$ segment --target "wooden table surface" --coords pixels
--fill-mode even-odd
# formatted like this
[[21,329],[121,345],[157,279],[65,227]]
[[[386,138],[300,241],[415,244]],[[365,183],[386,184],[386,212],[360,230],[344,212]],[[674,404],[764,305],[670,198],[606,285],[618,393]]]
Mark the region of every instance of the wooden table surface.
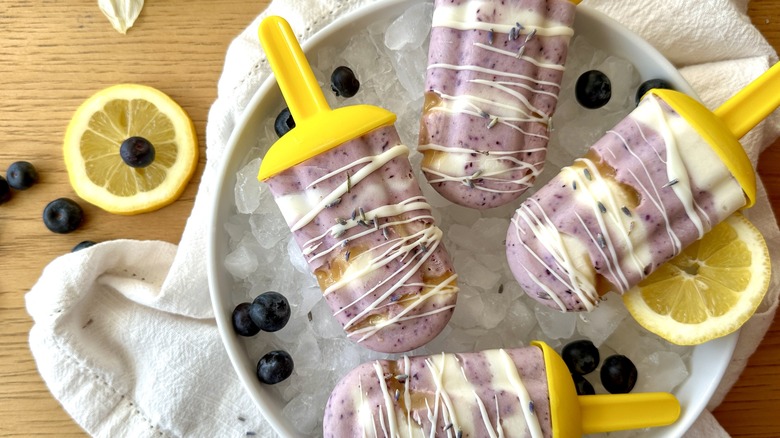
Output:
[[[4,176],[7,165],[18,160],[33,161],[42,176],[39,184],[30,190],[16,193],[12,200],[0,207],[0,324],[0,436],[85,436],[81,428],[66,414],[41,380],[28,347],[28,333],[32,322],[25,309],[24,296],[37,279],[45,265],[83,240],[101,241],[119,238],[156,239],[177,243],[193,204],[206,154],[202,154],[198,171],[181,198],[174,204],[156,212],[131,217],[112,215],[81,201],[87,218],[85,224],[73,234],[57,235],[46,230],[40,216],[47,202],[62,196],[78,199],[68,182],[61,153],[62,136],[74,110],[90,94],[109,85],[126,82],[143,83],[167,92],[191,115],[197,130],[202,151],[205,147],[205,129],[208,111],[216,96],[216,87],[229,43],[270,1],[210,0],[180,0],[148,1],[135,25],[126,36],[115,32],[99,10],[95,0],[70,0],[62,3],[43,0],[12,1],[2,0],[0,6],[0,170]],[[742,376],[715,415],[733,436],[780,437],[780,322],[775,322]],[[780,48],[780,0],[751,1],[749,13],[753,21],[776,48]],[[776,215],[780,209],[780,140],[763,154],[758,170],[767,186]]]

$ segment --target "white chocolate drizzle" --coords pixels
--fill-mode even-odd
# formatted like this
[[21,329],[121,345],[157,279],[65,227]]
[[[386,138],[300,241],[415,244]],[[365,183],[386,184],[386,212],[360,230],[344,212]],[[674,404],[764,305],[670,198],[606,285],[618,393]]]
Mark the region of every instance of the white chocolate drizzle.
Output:
[[[647,277],[658,265],[651,252],[650,236],[646,219],[632,216],[630,209],[621,202],[619,183],[602,175],[597,165],[587,157],[575,160],[581,166],[563,167],[559,175],[561,182],[572,185],[572,213],[577,219],[581,233],[564,236],[544,210],[546,204],[530,198],[520,206],[512,220],[516,238],[531,257],[544,266],[546,258],[536,251],[544,251],[552,255],[555,264],[548,267],[552,282],[557,282],[575,294],[586,310],[591,310],[598,301],[595,282],[598,275],[608,275],[618,292],[624,292],[636,284],[635,280]],[[698,203],[692,188],[698,172],[719,173],[724,175],[710,179],[727,181],[733,179],[725,168],[710,157],[715,152],[701,150],[709,147],[681,117],[663,109],[655,96],[645,99],[623,123],[631,123],[639,138],[631,142],[615,129],[606,133],[618,141],[617,149],[605,148],[605,153],[616,159],[615,150],[623,150],[632,164],[619,168],[634,180],[630,183],[637,191],[642,203],[656,210],[655,215],[672,251],[664,260],[678,254],[683,249],[683,243],[670,216],[670,199],[679,200],[685,218],[695,227],[699,239],[710,229],[715,221]],[[545,280],[537,278],[527,266],[521,267],[545,298],[551,298],[562,311],[570,310]],[[653,158],[664,165],[666,183],[657,183],[659,174],[653,174],[646,161],[638,152],[643,149],[652,152]],[[741,206],[733,194],[734,184],[725,184],[716,195],[725,198],[723,210],[732,212]],[[585,272],[573,262],[590,256],[587,251],[596,252],[605,265],[597,273],[592,266]],[[525,243],[532,238],[520,230],[521,222],[538,243],[536,250]],[[649,127],[664,144],[651,143]],[[575,248],[565,239],[574,239],[582,244]],[[687,157],[680,148],[681,141],[687,145]],[[693,163],[693,157],[700,158],[707,164]]]
[[[341,307],[333,316],[345,311],[353,314],[343,325],[349,336],[361,343],[384,329],[405,321],[427,318],[438,313],[451,311],[455,304],[446,304],[448,296],[457,293],[456,274],[452,274],[440,282],[421,283],[409,280],[420,272],[441,244],[442,232],[433,222],[431,207],[423,196],[412,196],[393,204],[377,206],[367,211],[356,207],[352,217],[339,219],[320,234],[301,244],[302,253],[308,257],[310,264],[321,259],[330,260],[345,254],[347,265],[341,276],[323,290],[323,296],[338,293],[342,288],[371,286],[350,303]],[[405,145],[396,145],[376,155],[366,156],[330,172],[308,184],[302,193],[287,194],[276,199],[292,231],[303,229],[338,199],[343,197],[350,191],[362,190],[369,199],[372,186],[361,185],[365,178],[397,157],[408,154],[409,150]],[[318,192],[313,188],[332,178],[343,178],[344,174],[350,175],[328,193]],[[355,241],[359,246],[374,241],[369,248],[361,247],[361,253],[350,256],[349,248]],[[392,232],[406,230],[406,226],[415,222],[428,223],[415,231]],[[366,304],[362,301],[381,288],[385,288],[380,296]],[[422,311],[420,308],[431,302],[439,302],[432,310]],[[391,314],[381,310],[392,305],[402,306]],[[391,263],[398,265],[393,271],[385,273],[384,268]],[[356,327],[371,317],[371,323],[363,327]],[[345,201],[337,201],[337,205],[343,208]]]
[[[541,80],[531,76],[478,65],[456,65],[445,63],[434,63],[428,66],[428,70],[468,71],[482,74],[483,78],[468,79],[475,91],[454,96],[437,89],[430,90],[440,98],[440,102],[426,110],[454,115],[460,114],[485,119],[486,129],[494,129],[496,125],[518,131],[521,136],[538,138],[546,145],[551,125],[550,115],[532,103],[525,94],[543,94],[557,101],[557,93],[548,89],[561,90],[558,82]],[[563,71],[565,67],[560,63],[547,61],[530,56],[524,48],[534,37],[572,37],[573,29],[569,26],[548,18],[539,12],[520,7],[508,2],[502,5],[486,1],[469,1],[456,5],[439,5],[434,9],[433,26],[465,31],[475,30],[487,32],[486,41],[473,43],[474,50],[494,53],[510,59],[510,64],[525,63],[533,65],[535,69]],[[521,193],[530,188],[543,168],[544,160],[534,163],[523,160],[520,155],[531,150],[508,150],[490,157],[473,157],[474,150],[429,143],[420,145],[418,149],[436,154],[433,162],[425,162],[422,168],[431,183],[460,182],[472,189],[501,194]],[[493,41],[496,34],[505,34],[512,39],[524,39],[518,52],[497,47]],[[545,129],[533,132],[523,126],[531,123],[544,125]],[[483,17],[496,17],[489,22]],[[544,156],[535,154],[536,159]]]
[[[370,395],[363,392],[363,381],[359,382],[359,393],[358,417],[364,437],[428,437],[445,436],[455,438],[461,436],[485,436],[493,438],[505,437],[504,427],[510,424],[512,428],[511,436],[529,435],[533,438],[543,438],[541,423],[534,411],[533,401],[520,373],[511,356],[504,349],[476,353],[484,356],[488,365],[485,371],[494,374],[489,382],[492,395],[490,399],[484,400],[480,397],[479,385],[470,381],[457,355],[444,353],[424,359],[425,367],[434,386],[432,393],[420,393],[425,403],[425,416],[412,415],[410,377],[404,381],[403,406],[390,389],[386,381],[398,378],[382,368],[382,361],[375,361],[372,365],[381,403],[373,402],[365,398]],[[512,394],[511,404],[503,411],[513,413],[509,418],[501,419],[501,407],[498,396],[502,393]],[[403,356],[403,367],[407,377],[412,374],[410,358]],[[495,418],[491,418],[486,402],[495,406]],[[382,435],[377,435],[375,416],[382,427]]]

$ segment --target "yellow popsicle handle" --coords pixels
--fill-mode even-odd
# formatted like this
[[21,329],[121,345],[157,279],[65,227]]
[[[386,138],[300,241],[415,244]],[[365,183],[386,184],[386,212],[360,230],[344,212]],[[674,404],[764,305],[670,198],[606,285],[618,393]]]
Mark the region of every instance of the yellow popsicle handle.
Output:
[[285,100],[296,123],[303,122],[318,113],[331,110],[309,64],[289,24],[282,17],[272,16],[262,21],[258,31],[261,43]]
[[777,63],[717,108],[714,112],[726,125],[729,131],[733,133],[737,139],[741,138],[780,105],[780,63]]
[[681,409],[679,402],[671,393],[652,393],[617,394],[578,396],[583,434],[587,434],[652,427],[664,426],[674,423],[679,417]]
[[258,35],[271,67],[292,115],[296,126],[272,145],[262,160],[257,179],[265,180],[289,168],[382,126],[392,125],[397,118],[394,114],[384,109],[369,105],[355,105],[331,110],[301,48],[289,24],[281,17],[271,16],[264,19],[259,26]]

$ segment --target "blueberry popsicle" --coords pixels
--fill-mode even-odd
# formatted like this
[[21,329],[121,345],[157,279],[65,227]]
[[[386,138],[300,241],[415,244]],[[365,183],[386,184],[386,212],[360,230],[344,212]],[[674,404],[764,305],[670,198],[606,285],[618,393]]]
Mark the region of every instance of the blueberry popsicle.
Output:
[[269,17],[261,23],[259,34],[270,63],[297,125],[272,146],[262,161],[258,178],[266,182],[321,288],[325,299],[351,339],[372,350],[391,353],[411,350],[425,344],[442,330],[452,316],[458,289],[451,261],[441,242],[443,232],[435,225],[430,206],[422,194],[408,159],[409,148],[403,145],[393,124],[396,116],[378,107],[359,105],[330,110],[312,72],[288,24],[280,17]]
[[586,155],[565,169],[517,209],[507,234],[507,257],[514,276],[529,295],[548,306],[565,311],[591,310],[597,305],[600,296],[609,290],[624,293],[738,209],[751,206],[755,199],[755,172],[738,140],[779,105],[780,98],[768,88],[779,88],[780,68],[776,65],[712,113],[684,94],[669,90],[653,90],[643,98],[638,107],[591,147]]
[[490,0],[436,0],[430,41],[425,93],[418,148],[423,154],[422,168],[430,184],[448,200],[464,206],[481,209],[500,206],[517,199],[528,188],[543,169],[551,119],[556,106],[575,13],[575,2],[564,0],[522,0],[509,2]]
[[475,353],[434,355],[425,357],[404,357],[398,361],[380,360],[360,365],[345,376],[334,389],[327,403],[323,422],[324,438],[391,437],[578,437],[582,434],[670,424],[679,417],[680,407],[675,397],[666,393],[577,396],[571,375],[560,357],[546,344],[536,341],[532,347],[490,350]]

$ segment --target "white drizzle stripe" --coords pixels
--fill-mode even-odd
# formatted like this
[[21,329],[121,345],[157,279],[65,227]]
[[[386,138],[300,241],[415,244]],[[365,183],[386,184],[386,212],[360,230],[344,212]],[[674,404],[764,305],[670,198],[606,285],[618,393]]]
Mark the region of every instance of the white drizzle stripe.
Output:
[[[675,254],[681,250],[681,242],[671,226],[671,222],[657,186],[653,181],[650,172],[644,162],[632,149],[625,138],[615,131],[607,131],[608,134],[614,135],[620,139],[630,154],[634,156],[644,172],[652,188],[652,192],[648,189],[634,173],[631,169],[626,169],[640,187],[646,194],[648,199],[652,202],[664,219],[664,225],[671,242]],[[637,127],[641,132],[641,127],[637,122]],[[643,132],[642,136],[647,141]]]
[[[404,145],[397,145],[375,156],[366,157],[327,175],[317,180],[320,181],[341,173],[354,166],[359,162],[366,162],[363,160],[368,160],[367,164],[350,176],[351,184],[353,186],[372,173],[383,166],[394,158],[403,155],[408,155],[409,149]],[[347,191],[350,185],[346,180],[323,199],[292,226],[291,231],[297,231],[309,223],[323,210],[336,199],[342,197]],[[315,184],[313,182],[310,186]]]
[[539,152],[546,151],[546,148],[532,148],[521,150],[515,150],[505,151],[495,150],[483,151],[466,148],[452,147],[430,143],[418,146],[418,151],[432,150],[451,153],[473,154],[474,153],[489,156],[504,156],[534,152]]
[[[493,81],[489,81],[481,79],[472,79],[470,82],[499,90],[515,98],[521,102],[534,113],[538,113],[542,116],[541,119],[546,123],[550,116],[541,113],[541,111],[530,103],[527,98],[520,93],[506,86],[507,82]],[[517,83],[518,86],[530,89],[531,88]],[[541,92],[541,94],[552,94],[545,92]]]
[[[584,274],[576,269],[557,229],[536,199],[530,198],[515,212],[519,217],[524,220],[534,235],[538,237],[539,244],[546,249],[555,260],[557,265],[569,277],[566,282],[554,269],[550,269],[551,274],[569,289],[576,294],[588,311],[593,309],[598,300],[598,294],[593,284],[585,278]],[[523,240],[519,240],[527,250],[543,267],[547,265],[542,258],[528,247]],[[541,213],[542,217],[537,217],[526,203],[534,203]]]
[[457,6],[443,6],[435,8],[432,20],[432,27],[444,27],[461,30],[471,30],[475,29],[507,34],[514,28],[517,21],[521,22],[524,28],[520,30],[519,35],[527,34],[535,30],[535,35],[546,36],[573,36],[573,29],[567,26],[547,20],[543,17],[536,13],[519,10],[511,11],[511,14],[505,14],[506,22],[498,23],[470,20],[464,17],[476,17],[476,8],[489,6],[481,2],[475,2],[471,5],[467,2]]
[[[516,117],[512,119],[519,122],[534,122],[547,124],[549,120],[548,116],[535,117],[532,113],[541,113],[538,109],[530,104],[525,97],[517,98],[526,106],[527,112],[518,106],[514,106],[508,103],[492,101],[481,97],[466,94],[455,96],[442,93],[437,91],[436,93],[443,101],[452,102],[452,107],[440,105],[430,108],[429,111],[438,111],[453,114],[466,114],[475,117],[484,118],[485,113],[477,103],[491,107],[493,113],[498,109],[504,109],[527,116],[523,118]],[[502,116],[498,114],[491,114],[501,119],[509,119],[509,116]],[[513,96],[514,90],[509,90],[513,93],[505,93]],[[536,135],[539,138],[544,136]]]
[[657,99],[647,99],[645,103],[648,104],[658,119],[663,121],[663,123],[659,123],[660,131],[666,145],[667,171],[667,176],[669,181],[677,180],[677,183],[670,186],[684,207],[686,213],[698,231],[699,239],[704,236],[705,230],[701,218],[695,210],[693,206],[694,202],[688,172],[681,158],[676,139],[666,114],[661,107]]
[[[593,212],[593,216],[596,220],[598,224],[599,230],[605,242],[606,248],[609,252],[609,258],[603,253],[606,262],[610,265],[615,267],[619,276],[615,277],[621,282],[621,287],[624,291],[629,288],[628,281],[623,272],[615,247],[612,242],[612,238],[610,234],[604,218],[605,214],[600,211],[599,202],[590,190],[591,184],[586,182],[581,189],[586,190],[591,196],[591,202],[589,203]],[[585,163],[593,181],[591,183],[604,180],[597,168],[592,161],[583,158],[582,162]],[[601,249],[597,237],[590,235],[595,246]],[[616,213],[618,209],[612,209],[612,214]],[[587,230],[582,221],[580,216],[583,227]],[[589,229],[587,234],[591,235]]]
[[490,419],[488,413],[484,404],[475,390],[474,389],[473,393],[475,400],[480,412],[483,422],[483,424],[490,438],[497,438],[497,435]]
[[[437,68],[460,71],[472,71],[491,75],[502,76],[520,79],[535,83],[539,85],[554,87],[560,89],[560,84],[550,81],[546,81],[520,74],[513,73],[472,65],[458,65],[443,63],[432,63],[427,68],[428,70]],[[540,89],[539,92],[543,92]]]
[[440,398],[450,415],[449,422],[452,422],[454,430],[461,430],[458,418],[456,417],[454,408],[450,397],[446,390],[443,379],[447,356],[444,352],[440,355],[441,359],[441,368],[437,367],[432,358],[425,359],[425,362],[428,366],[433,380],[436,386],[436,396],[437,402]]
[[[565,67],[559,64],[553,63],[548,63],[540,61],[528,56],[521,56],[518,58],[528,62],[540,68],[560,71],[564,71]],[[482,43],[474,43],[474,45],[483,49],[504,55],[509,56],[513,58],[517,58],[517,53],[515,52],[505,50],[489,45]]]
[[[399,432],[395,415],[394,401],[388,390],[386,382],[384,378],[384,371],[379,361],[374,361],[374,367],[378,381],[382,390],[385,407],[387,414],[388,425],[390,430],[390,436],[395,437],[399,436]],[[386,437],[388,432],[384,426],[384,422],[382,422],[384,432]],[[381,410],[381,405],[380,408],[380,419],[382,419]]]
[[520,408],[523,412],[528,429],[532,438],[542,438],[542,427],[536,414],[530,410],[531,398],[515,365],[515,363],[506,351],[503,349],[499,350],[504,363],[504,367],[507,376],[512,383],[520,403]]
[[[566,306],[557,294],[555,294],[549,286],[541,281],[535,276],[531,274],[527,267],[522,266],[526,273],[528,277],[554,301],[559,308],[563,312],[568,311]],[[541,261],[537,256],[536,259]],[[530,254],[530,249],[528,249],[528,250]]]
[[500,409],[497,395],[494,395],[495,404],[495,408],[497,417],[496,424],[497,422],[497,427],[498,437],[500,438],[504,438],[505,435],[503,430],[500,412]]

